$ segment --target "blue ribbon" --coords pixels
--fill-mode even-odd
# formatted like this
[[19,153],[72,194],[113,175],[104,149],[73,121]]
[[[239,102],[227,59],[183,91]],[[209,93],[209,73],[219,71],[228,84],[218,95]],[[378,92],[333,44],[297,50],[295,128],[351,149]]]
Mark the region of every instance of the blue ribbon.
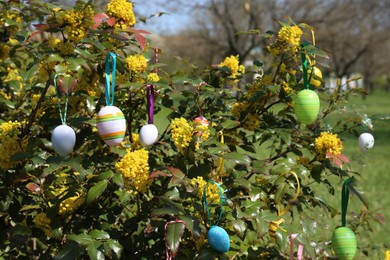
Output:
[[[115,81],[116,75],[116,57],[115,53],[109,52],[106,58],[105,65],[105,83],[106,105],[108,106],[112,106],[114,102]],[[110,80],[110,77],[112,73],[112,80]]]

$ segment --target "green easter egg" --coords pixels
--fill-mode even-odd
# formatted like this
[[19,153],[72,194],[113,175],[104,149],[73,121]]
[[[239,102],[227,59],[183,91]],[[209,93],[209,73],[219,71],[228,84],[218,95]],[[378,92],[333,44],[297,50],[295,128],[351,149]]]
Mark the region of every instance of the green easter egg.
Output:
[[357,249],[357,242],[356,237],[353,231],[350,229],[346,227],[338,227],[334,232],[332,238],[332,246],[335,253],[339,260],[351,260],[355,257]]
[[320,101],[318,96],[317,93],[311,90],[307,89],[300,91],[297,95],[295,99],[295,112],[299,121],[304,124],[309,124],[313,123],[316,119],[319,112],[320,105]]

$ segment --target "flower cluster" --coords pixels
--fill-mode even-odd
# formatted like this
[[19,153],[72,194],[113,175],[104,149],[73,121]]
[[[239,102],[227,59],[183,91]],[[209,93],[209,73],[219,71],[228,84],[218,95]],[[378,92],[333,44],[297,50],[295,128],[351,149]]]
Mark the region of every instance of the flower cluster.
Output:
[[147,76],[147,82],[150,83],[158,82],[160,80],[159,76],[155,73],[149,73]]
[[315,149],[320,159],[325,159],[327,153],[334,154],[332,155],[337,155],[341,154],[343,147],[342,141],[338,138],[337,134],[334,134],[326,132],[322,132],[319,137],[318,136],[315,140]]
[[21,132],[20,130],[21,124],[15,121],[16,122],[8,121],[10,122],[5,122],[0,125],[0,168],[7,170],[17,165],[18,161],[12,160],[11,157],[17,153],[25,150],[27,146],[28,141],[27,139],[19,140],[19,136]]
[[181,117],[182,118],[177,118],[173,119],[170,126],[171,126],[171,130],[172,138],[174,142],[174,145],[181,151],[185,150],[188,147],[192,140],[193,132],[193,127],[186,119]]
[[78,42],[87,36],[87,32],[93,23],[93,18],[94,12],[91,6],[87,4],[80,0],[77,0],[75,7],[76,8],[60,12],[57,19],[60,27],[64,27],[66,31],[64,31],[67,35],[68,39],[75,42]]
[[115,17],[115,22],[114,27],[123,30],[134,25],[136,21],[133,11],[133,4],[125,0],[112,0],[107,4],[106,9],[106,14],[111,17]]
[[115,167],[117,171],[121,173],[125,181],[126,188],[133,190],[135,194],[140,193],[138,192],[144,193],[150,185],[152,180],[149,177],[149,166],[148,161],[149,157],[148,152],[144,149],[134,151],[128,150],[126,154],[120,161],[116,163]]
[[285,43],[297,46],[299,45],[301,36],[302,36],[302,30],[296,25],[292,26],[283,26],[278,33],[278,38]]
[[36,214],[33,220],[33,221],[36,226],[37,227],[44,231],[45,235],[49,237],[51,237],[53,236],[53,232],[50,226],[51,222],[51,221],[46,215],[46,213],[42,213],[44,212]]
[[72,196],[74,197],[70,197],[62,201],[59,206],[58,213],[59,215],[63,215],[71,213],[74,211],[83,204],[84,200],[78,196]]
[[[212,204],[213,203],[219,203],[220,199],[220,194],[219,189],[217,184],[213,183],[209,184],[206,189],[208,203]],[[198,199],[203,199],[204,189],[207,184],[207,182],[200,176],[191,179],[190,184],[192,186],[196,189]]]
[[147,61],[145,57],[141,55],[132,55],[128,57],[125,59],[128,70],[132,73],[139,74],[145,71],[147,67]]
[[239,76],[245,73],[245,68],[244,66],[239,64],[239,57],[238,55],[236,56],[231,55],[230,57],[226,57],[225,60],[218,65],[220,67],[225,67],[229,68],[231,76],[231,77],[233,80],[234,81],[238,81]]
[[256,129],[260,126],[260,120],[258,115],[252,114],[248,114],[245,120],[244,127],[246,129],[252,131]]

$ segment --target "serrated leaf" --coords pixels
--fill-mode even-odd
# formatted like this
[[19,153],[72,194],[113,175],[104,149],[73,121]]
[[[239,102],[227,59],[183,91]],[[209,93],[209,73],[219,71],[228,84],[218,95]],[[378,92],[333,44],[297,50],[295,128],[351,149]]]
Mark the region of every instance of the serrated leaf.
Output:
[[76,259],[83,254],[84,250],[76,243],[71,241],[70,243],[65,245],[65,247],[61,250],[54,256],[53,260],[63,260]]
[[95,229],[90,232],[89,233],[90,236],[95,239],[109,239],[110,237],[110,235],[106,232],[102,230],[99,230]]
[[179,184],[184,180],[185,176],[185,175],[181,170],[176,168],[168,167],[167,169],[171,172],[173,177],[172,179],[172,183],[175,184]]
[[225,159],[234,161],[237,164],[243,164],[245,165],[250,164],[251,160],[247,155],[242,154],[234,152],[230,153],[227,153],[223,155],[224,160]]
[[98,248],[101,244],[101,242],[96,242],[89,244],[87,247],[87,251],[88,255],[91,260],[103,260],[105,259],[104,255]]
[[96,199],[104,192],[107,187],[108,183],[106,180],[104,180],[96,183],[93,187],[89,189],[87,196],[87,203],[91,203],[92,201]]
[[185,225],[183,223],[177,222],[179,223],[172,223],[167,226],[165,238],[168,249],[171,251],[173,257],[175,257],[179,249],[179,246],[185,229]]

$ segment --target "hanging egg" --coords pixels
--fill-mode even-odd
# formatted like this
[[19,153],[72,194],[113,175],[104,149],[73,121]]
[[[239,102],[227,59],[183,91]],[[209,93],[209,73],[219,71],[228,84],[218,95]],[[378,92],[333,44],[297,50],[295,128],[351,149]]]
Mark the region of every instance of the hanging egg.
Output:
[[66,156],[71,153],[74,147],[76,139],[76,135],[74,130],[70,127],[69,126],[64,124],[64,125],[57,126],[53,131],[51,138],[52,146],[53,144],[53,149],[61,156]]
[[374,137],[369,133],[364,133],[359,136],[358,143],[361,151],[364,152],[365,152],[370,149],[374,146]]
[[222,228],[218,226],[211,226],[211,227],[207,234],[207,239],[209,244],[212,249],[218,252],[223,253],[229,251],[230,245],[230,239],[228,233]]
[[121,143],[124,138],[126,129],[126,121],[122,112],[120,109],[114,106],[106,106],[100,110],[97,116],[97,126],[100,137],[105,141],[107,145],[111,146],[115,146]]
[[357,248],[357,242],[356,237],[353,231],[350,229],[346,227],[338,227],[334,232],[332,238],[332,246],[335,253],[339,260],[350,260],[354,258],[356,254]]
[[158,135],[158,131],[157,127],[153,124],[146,124],[148,125],[144,125],[140,130],[139,135],[139,140],[142,146],[147,146],[151,145],[157,141]]
[[307,89],[300,91],[297,95],[295,99],[295,112],[299,121],[304,124],[309,124],[313,123],[316,119],[318,115],[320,106],[320,101],[318,96],[317,93],[311,90]]
[[[209,125],[208,120],[204,117],[201,115],[199,116],[194,119],[195,128],[196,130],[196,125],[199,125],[208,127]],[[200,137],[201,136],[203,132],[202,131],[198,131],[194,133],[196,134],[195,135]]]

